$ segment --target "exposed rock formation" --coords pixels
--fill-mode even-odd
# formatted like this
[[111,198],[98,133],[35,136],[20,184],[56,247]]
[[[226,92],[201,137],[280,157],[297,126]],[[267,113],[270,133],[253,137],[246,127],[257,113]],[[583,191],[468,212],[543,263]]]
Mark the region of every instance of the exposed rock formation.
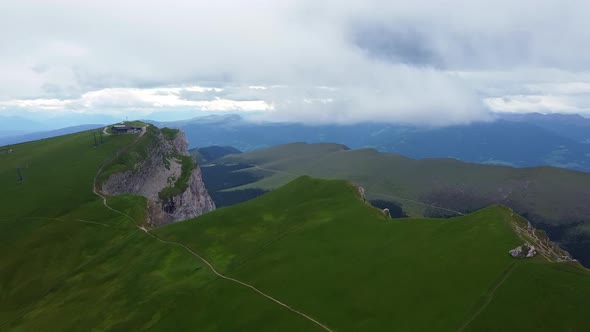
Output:
[[528,252],[526,256],[528,258],[536,256],[537,253],[535,247],[530,247]]
[[151,142],[146,146],[147,158],[137,163],[132,170],[113,174],[102,184],[102,190],[108,195],[128,193],[143,195],[148,199],[148,223],[152,226],[157,226],[192,218],[213,210],[215,206],[204,185],[199,167],[193,169],[187,181],[185,190],[166,199],[162,199],[160,193],[165,188],[173,186],[182,174],[182,158],[189,155],[187,151],[188,144],[184,132],[180,131],[173,140],[166,139],[159,131],[156,136],[151,138]]
[[389,208],[385,208],[382,210],[384,214],[386,217],[387,218],[391,218],[391,216]]
[[[556,243],[550,240],[545,232],[535,229],[529,221],[511,211],[511,216],[513,219],[512,225],[519,236],[526,241],[526,245],[533,249],[531,255],[540,255],[552,262],[573,262],[577,261],[568,252],[564,250]],[[528,251],[525,256],[529,255]]]
[[532,246],[528,244],[523,245],[509,251],[510,255],[515,258],[530,258],[536,256],[537,252],[534,246]]
[[362,186],[357,186],[357,189],[360,196],[362,200],[366,202],[366,192],[365,188],[361,187]]

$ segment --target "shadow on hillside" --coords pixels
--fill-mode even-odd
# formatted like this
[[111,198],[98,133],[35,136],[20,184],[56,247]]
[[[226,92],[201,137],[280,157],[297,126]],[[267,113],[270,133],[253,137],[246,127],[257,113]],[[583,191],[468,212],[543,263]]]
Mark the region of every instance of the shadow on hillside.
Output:
[[268,191],[260,189],[248,189],[229,191],[222,190],[238,187],[259,181],[263,177],[244,172],[239,172],[239,170],[253,167],[253,165],[245,164],[237,164],[235,165],[206,165],[201,167],[202,177],[206,187],[210,195],[218,208],[242,203],[261,196]]
[[405,212],[399,203],[392,201],[390,201],[377,199],[375,200],[371,200],[370,203],[373,206],[382,210],[387,208],[388,210],[389,208],[390,216],[393,218],[403,218],[408,217],[407,213]]

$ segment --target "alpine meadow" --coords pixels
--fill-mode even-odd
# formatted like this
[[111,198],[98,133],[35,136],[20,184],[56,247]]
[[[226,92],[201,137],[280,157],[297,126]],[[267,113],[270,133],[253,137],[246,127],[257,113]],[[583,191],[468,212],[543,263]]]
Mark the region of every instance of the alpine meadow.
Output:
[[105,0],[97,1],[0,1],[0,158],[0,332],[128,332],[132,331],[273,332],[513,332],[590,332],[590,102],[590,1],[526,0],[322,0],[216,0]]
[[[144,135],[105,135],[103,144],[94,145],[91,131],[12,146],[10,154],[2,154],[1,182],[9,184],[2,190],[2,214],[1,317],[3,330],[24,331],[38,329],[59,331],[148,329],[155,330],[323,330],[337,331],[380,330],[407,330],[474,331],[491,330],[552,331],[563,328],[582,332],[587,322],[583,305],[590,294],[590,273],[576,262],[560,262],[559,249],[544,237],[530,237],[527,223],[506,206],[491,206],[464,216],[447,219],[392,219],[365,202],[357,187],[346,181],[300,177],[259,198],[230,207],[219,209],[192,220],[156,228],[146,226],[146,199],[136,195],[111,196],[104,200],[93,192],[102,167],[127,154],[141,154],[160,131],[151,125]],[[534,244],[541,254],[531,259],[514,259],[507,251],[525,242]],[[22,168],[23,182],[17,181],[16,168]]]

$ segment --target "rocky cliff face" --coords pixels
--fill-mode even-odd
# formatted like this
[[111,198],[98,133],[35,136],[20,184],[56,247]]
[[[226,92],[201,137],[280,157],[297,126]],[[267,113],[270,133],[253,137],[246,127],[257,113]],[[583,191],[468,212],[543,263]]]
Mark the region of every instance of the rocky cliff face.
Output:
[[174,187],[176,182],[183,177],[182,159],[189,156],[187,150],[188,144],[184,132],[180,131],[173,140],[167,139],[160,133],[151,138],[153,142],[147,146],[147,158],[135,165],[133,170],[111,175],[102,185],[103,192],[111,195],[128,193],[143,195],[148,199],[148,223],[152,226],[158,226],[195,217],[215,209],[215,206],[204,185],[199,167],[194,168],[187,176],[186,189],[171,196],[163,198],[161,193],[165,188]]

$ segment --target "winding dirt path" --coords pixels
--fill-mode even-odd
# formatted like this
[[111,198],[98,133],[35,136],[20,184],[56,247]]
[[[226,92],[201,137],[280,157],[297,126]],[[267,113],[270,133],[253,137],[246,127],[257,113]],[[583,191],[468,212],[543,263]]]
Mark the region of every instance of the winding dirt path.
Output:
[[491,302],[493,299],[496,291],[509,277],[513,271],[516,266],[516,261],[511,263],[503,273],[503,277],[495,284],[493,288],[484,295],[486,298],[485,302],[481,305],[478,309],[458,330],[458,332],[464,331],[481,313]]
[[[106,201],[106,197],[99,193],[97,186],[97,181],[98,177],[106,166],[121,155],[128,149],[132,146],[136,144],[145,134],[147,125],[141,128],[141,132],[138,136],[134,141],[117,152],[114,157],[103,162],[96,174],[93,180],[93,193],[98,196],[102,198],[105,203]],[[114,209],[110,209],[116,212]],[[106,126],[105,129],[106,131]]]
[[135,223],[139,229],[143,231],[147,235],[157,240],[161,243],[180,247],[201,261],[218,277],[229,281],[250,289],[265,298],[308,320],[324,330],[330,332],[334,332],[330,328],[306,314],[288,305],[265,293],[253,286],[249,284],[227,276],[217,271],[213,265],[203,257],[182,243],[164,240],[158,237],[141,225],[138,225],[136,220],[123,212],[115,209],[108,205],[107,198],[97,187],[97,181],[98,177],[106,165],[119,156],[130,147],[138,142],[141,137],[145,134],[145,127],[143,127],[140,136],[130,144],[121,150],[112,158],[102,164],[94,178],[93,189],[94,194],[101,198],[105,207],[112,211],[124,216]]
[[251,285],[241,281],[234,278],[229,277],[217,271],[211,263],[194,251],[187,246],[181,243],[171,241],[163,240],[150,232],[142,226],[138,227],[148,235],[162,243],[177,246],[182,248],[200,260],[209,267],[210,270],[217,276],[221,278],[238,284],[242,286],[250,289],[269,300],[291,311],[312,322],[321,328],[326,331],[332,332],[332,330],[325,325],[321,323],[315,319],[296,309],[259,290],[255,287]]
[[423,202],[410,199],[397,196],[393,196],[385,194],[373,192],[372,194],[375,195],[387,197],[394,199],[403,200],[415,203],[433,208],[442,210],[460,215],[464,215],[465,214],[458,211],[446,208],[433,205]]

